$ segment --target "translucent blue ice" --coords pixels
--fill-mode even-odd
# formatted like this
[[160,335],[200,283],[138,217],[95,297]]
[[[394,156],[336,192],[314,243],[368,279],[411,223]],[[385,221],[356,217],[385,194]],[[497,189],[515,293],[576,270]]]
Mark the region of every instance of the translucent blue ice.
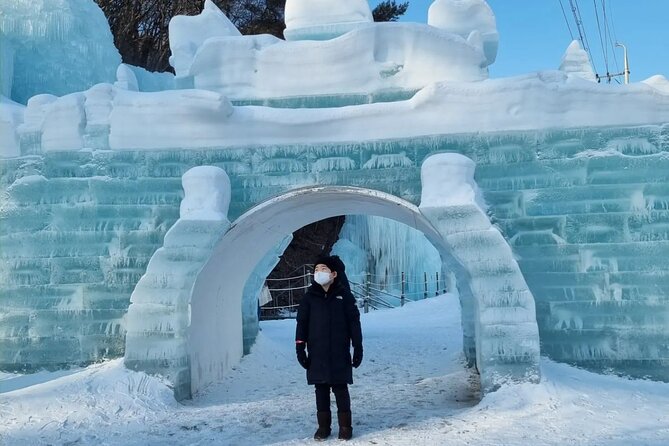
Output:
[[[252,147],[119,152],[100,150],[38,153],[1,161],[0,184],[5,197],[0,210],[0,297],[3,306],[0,321],[0,368],[19,369],[26,365],[52,367],[123,355],[124,317],[131,293],[153,253],[163,245],[164,234],[177,220],[182,197],[181,176],[194,165],[217,165],[227,170],[232,183],[231,221],[256,204],[301,185],[350,185],[386,191],[418,205],[421,197],[420,165],[430,153],[459,152],[476,161],[476,181],[483,191],[491,217],[511,245],[535,300],[543,355],[597,369],[611,368],[617,372],[668,379],[669,239],[669,125],[418,137],[394,140],[332,144],[258,146]],[[364,270],[375,247],[343,246],[346,233],[337,247],[351,272]],[[275,169],[282,165],[292,166],[291,171]]]
[[[11,99],[24,105],[31,96],[45,93],[60,95],[85,90],[97,83],[114,81],[116,70],[121,61],[105,16],[95,2],[88,0],[8,0],[0,2],[0,54],[2,61],[0,72],[1,92],[5,93],[11,84]],[[13,74],[9,76],[4,70],[13,65]]]

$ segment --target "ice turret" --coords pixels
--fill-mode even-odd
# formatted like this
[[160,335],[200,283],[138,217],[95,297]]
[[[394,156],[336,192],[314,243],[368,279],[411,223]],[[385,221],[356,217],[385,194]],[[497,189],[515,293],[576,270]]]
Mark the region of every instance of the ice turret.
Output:
[[202,12],[195,16],[176,16],[169,22],[169,40],[171,55],[169,59],[170,63],[175,70],[177,76],[183,76],[187,74],[197,51],[204,41],[212,37],[237,36],[242,35],[235,26],[219,8],[210,0],[206,0]]
[[648,85],[657,90],[665,94],[669,94],[669,80],[665,76],[661,75],[654,75],[645,80],[642,81],[642,83]]
[[284,34],[286,40],[326,40],[337,37],[351,30],[367,24],[374,21],[368,2],[364,0],[287,0],[285,7],[285,19],[286,27]]
[[479,43],[489,65],[495,62],[497,52],[499,37],[496,26],[496,20],[492,10],[485,0],[434,0],[428,11],[428,24],[455,34],[459,35],[472,44]]
[[587,80],[595,81],[596,77],[587,53],[581,47],[577,40],[573,40],[563,56],[559,69],[560,70],[570,75],[580,77]]
[[91,0],[36,0],[32,1],[0,1],[0,53],[1,61],[0,78],[4,78],[1,89],[6,95],[11,84],[11,100],[24,104],[35,94],[48,93],[59,96],[87,89],[96,83],[113,81],[121,58],[114,44],[107,20],[99,7]]

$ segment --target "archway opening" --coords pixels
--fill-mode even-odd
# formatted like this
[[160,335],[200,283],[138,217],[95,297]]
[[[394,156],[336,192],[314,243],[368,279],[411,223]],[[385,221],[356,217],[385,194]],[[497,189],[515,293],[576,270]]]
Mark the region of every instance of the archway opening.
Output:
[[373,190],[351,187],[310,187],[292,191],[264,202],[239,217],[216,245],[209,260],[198,276],[194,285],[191,300],[191,321],[188,344],[191,374],[191,390],[195,392],[208,383],[222,379],[226,371],[236,363],[243,354],[243,305],[242,298],[247,280],[261,260],[286,237],[305,225],[330,217],[341,215],[370,215],[384,217],[404,224],[421,232],[439,252],[447,263],[455,262],[439,233],[414,205],[389,194]]

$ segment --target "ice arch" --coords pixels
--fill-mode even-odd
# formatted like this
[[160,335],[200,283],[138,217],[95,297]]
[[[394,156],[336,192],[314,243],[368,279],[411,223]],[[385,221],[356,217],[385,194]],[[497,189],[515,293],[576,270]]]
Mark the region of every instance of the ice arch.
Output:
[[315,186],[293,190],[259,204],[242,215],[231,226],[227,220],[197,220],[183,214],[165,238],[165,246],[156,252],[133,294],[128,314],[125,363],[129,367],[167,376],[174,386],[176,399],[186,398],[207,384],[222,379],[227,371],[241,359],[243,351],[242,328],[242,296],[246,280],[263,256],[287,235],[310,223],[336,215],[359,214],[380,216],[398,221],[424,233],[439,251],[446,268],[455,274],[462,307],[462,322],[465,354],[469,363],[479,369],[483,391],[491,391],[505,381],[536,381],[538,377],[539,339],[533,298],[514,259],[510,248],[498,230],[492,226],[482,208],[473,178],[474,162],[459,154],[438,154],[427,158],[422,167],[422,194],[420,207],[385,192],[346,186]]

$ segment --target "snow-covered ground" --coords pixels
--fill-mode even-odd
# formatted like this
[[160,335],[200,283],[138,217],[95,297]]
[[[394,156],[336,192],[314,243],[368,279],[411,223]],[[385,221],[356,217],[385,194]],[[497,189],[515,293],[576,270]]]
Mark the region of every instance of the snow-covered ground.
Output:
[[[351,388],[355,438],[349,444],[404,445],[669,445],[669,384],[598,375],[546,360],[541,363],[543,378],[541,384],[508,386],[478,401],[476,378],[462,365],[459,305],[456,296],[446,295],[394,309],[362,315],[366,358],[354,374],[355,383]],[[31,376],[0,375],[0,445],[66,444],[71,445],[210,445],[311,444],[315,425],[315,406],[312,388],[306,385],[304,372],[294,359],[294,320],[265,322],[254,349],[222,384],[210,387],[197,398],[182,405],[175,402],[169,389],[158,379],[124,369],[121,359],[66,373]]]

